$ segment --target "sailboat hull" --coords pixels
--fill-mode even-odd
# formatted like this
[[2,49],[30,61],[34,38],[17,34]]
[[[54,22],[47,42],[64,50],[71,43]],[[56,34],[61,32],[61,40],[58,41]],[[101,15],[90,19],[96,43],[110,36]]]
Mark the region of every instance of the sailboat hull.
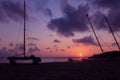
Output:
[[41,58],[39,57],[29,56],[31,57],[19,57],[11,56],[13,57],[8,57],[9,62],[12,64],[16,64],[16,61],[19,60],[32,60],[33,65],[34,64],[37,64],[41,62]]

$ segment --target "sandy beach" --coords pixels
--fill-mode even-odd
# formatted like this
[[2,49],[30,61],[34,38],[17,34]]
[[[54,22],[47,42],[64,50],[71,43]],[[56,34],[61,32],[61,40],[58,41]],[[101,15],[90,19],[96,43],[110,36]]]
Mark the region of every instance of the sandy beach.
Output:
[[38,65],[26,64],[19,64],[15,65],[5,64],[0,64],[0,80],[120,80],[120,61],[110,61],[112,62],[104,61],[85,61],[81,62],[76,62],[70,63],[66,62],[52,63],[42,63]]

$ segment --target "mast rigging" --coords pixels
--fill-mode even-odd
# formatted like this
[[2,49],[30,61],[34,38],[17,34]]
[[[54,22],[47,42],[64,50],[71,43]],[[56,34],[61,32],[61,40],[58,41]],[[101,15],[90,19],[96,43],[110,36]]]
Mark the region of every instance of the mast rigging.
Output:
[[99,40],[95,32],[92,22],[91,22],[88,14],[86,14],[87,18],[89,22],[93,32],[95,36],[97,41],[102,53],[103,53],[103,50]]
[[105,15],[105,19],[108,26],[111,32],[116,43],[119,50],[120,52],[120,47],[114,34],[110,23],[107,17]]

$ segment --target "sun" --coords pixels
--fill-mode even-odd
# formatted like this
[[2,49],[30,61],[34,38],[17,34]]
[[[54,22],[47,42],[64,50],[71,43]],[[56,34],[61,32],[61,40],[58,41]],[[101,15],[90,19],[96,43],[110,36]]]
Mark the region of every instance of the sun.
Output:
[[81,53],[78,55],[82,56],[84,54]]

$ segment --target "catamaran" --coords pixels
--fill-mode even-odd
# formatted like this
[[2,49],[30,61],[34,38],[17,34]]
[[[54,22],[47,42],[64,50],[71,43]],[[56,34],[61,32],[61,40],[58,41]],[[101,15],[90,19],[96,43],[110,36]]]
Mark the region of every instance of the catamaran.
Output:
[[95,36],[101,50],[102,54],[96,54],[88,58],[91,59],[100,59],[105,60],[103,59],[108,60],[114,60],[120,58],[120,51],[120,47],[114,34],[111,26],[107,17],[105,15],[105,20],[110,30],[112,35],[119,50],[119,51],[112,51],[104,52],[99,40],[95,32],[92,22],[91,22],[88,14],[86,15],[87,17],[93,32]]
[[24,41],[24,46],[23,57],[13,56],[7,58],[11,64],[16,64],[16,61],[19,60],[32,60],[32,63],[35,64],[39,64],[37,63],[41,62],[41,58],[39,57],[35,57],[34,55],[28,56],[26,56],[26,11],[25,4],[25,0],[24,1],[24,39],[23,43]]

